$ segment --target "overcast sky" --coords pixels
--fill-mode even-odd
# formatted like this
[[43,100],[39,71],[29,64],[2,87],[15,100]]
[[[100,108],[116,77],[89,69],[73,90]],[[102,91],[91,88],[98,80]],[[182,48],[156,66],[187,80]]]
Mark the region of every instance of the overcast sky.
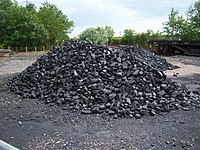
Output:
[[[113,27],[115,31],[116,36],[122,35],[124,29],[132,29],[138,32],[144,32],[150,29],[156,31],[162,31],[162,24],[168,19],[168,15],[170,12],[171,8],[174,8],[180,12],[183,16],[188,9],[196,0],[46,0],[49,2],[56,5],[63,13],[67,15],[70,20],[74,21],[75,26],[73,31],[70,36],[72,37],[77,36],[80,32],[89,27],[103,26],[107,25]],[[35,4],[39,8],[44,0],[28,0]],[[17,0],[20,5],[25,5],[25,0]]]

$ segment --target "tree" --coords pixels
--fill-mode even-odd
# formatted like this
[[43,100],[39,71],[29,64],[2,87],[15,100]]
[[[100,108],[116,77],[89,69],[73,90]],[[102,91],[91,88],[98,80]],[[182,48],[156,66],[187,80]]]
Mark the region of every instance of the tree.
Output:
[[6,12],[4,10],[0,10],[0,19],[1,17],[0,22],[0,45],[4,44],[3,43],[4,37],[5,39],[6,31]]
[[161,33],[163,32],[156,31],[158,32],[154,32],[153,30],[147,30],[147,33],[146,33],[148,37],[148,40],[152,39],[150,40],[155,39],[165,39],[165,36]]
[[172,8],[170,15],[169,13],[168,21],[164,23],[164,25],[163,29],[165,34],[168,39],[185,40],[196,40],[200,39],[200,0],[198,0],[198,1],[193,4],[195,5],[191,5],[188,10],[186,14],[187,15],[187,19],[184,19],[183,16],[179,15],[178,11],[173,9]]
[[6,36],[6,23],[7,15],[6,13],[7,9],[13,5],[13,2],[10,0],[0,0],[0,19],[1,17],[0,22],[0,45],[3,45],[5,36]]
[[151,30],[147,30],[146,32],[138,33],[135,35],[135,44],[140,45],[148,45],[148,41],[154,39],[161,39],[166,38],[162,35],[163,34],[158,31],[159,32],[155,32]]
[[124,33],[122,37],[122,42],[121,40],[122,44],[129,45],[134,45],[135,43],[135,34],[136,34],[134,30],[130,29],[126,29],[125,28]]
[[[165,38],[162,33],[158,31],[159,32],[155,32],[151,30],[147,30],[146,32],[139,33],[135,33],[134,30],[128,29],[126,29],[124,34],[123,37],[116,37],[112,38],[112,44],[117,44],[115,45],[124,44],[133,45],[137,45],[141,46],[148,45],[148,41],[154,39],[161,39]],[[123,38],[123,42],[122,40]]]
[[92,42],[93,44],[97,44],[101,42],[97,41],[99,40],[98,35],[99,37],[99,34],[97,30],[95,28],[91,27],[86,29],[82,32],[78,35],[78,36],[80,40],[84,40]]
[[62,13],[57,7],[46,2],[40,8],[38,12],[34,4],[29,4],[24,7],[18,5],[15,0],[14,3],[10,0],[0,0],[0,37],[0,45],[5,44],[3,45],[20,46],[38,46],[46,44],[48,46],[57,44],[68,38],[67,34],[70,32],[73,26],[73,22],[68,20],[67,16]]
[[93,43],[94,44],[101,44],[99,45],[108,44],[110,41],[111,43],[111,38],[112,38],[114,34],[114,30],[109,26],[104,26],[106,27],[99,27],[95,28],[91,27],[86,29],[82,32],[79,35],[79,39],[89,41]]
[[73,25],[74,25],[72,21],[70,21],[66,15],[65,16],[61,10],[60,10],[54,5],[47,2],[46,2],[41,5],[43,6],[39,8],[38,17],[39,19],[43,24],[45,28],[48,32],[48,37],[46,40],[47,43],[51,45],[54,45],[60,43],[58,42],[62,42],[68,38],[68,32],[69,34],[72,30]]
[[104,31],[108,40],[108,44],[112,43],[111,42],[112,37],[114,36],[114,32],[113,28],[109,26],[105,26],[104,29]]
[[37,13],[36,8],[36,6],[32,3],[28,3],[30,4],[26,5],[26,10],[29,12],[33,14],[36,14]]
[[182,39],[182,36],[185,31],[184,27],[185,27],[187,23],[183,17],[184,16],[179,16],[179,12],[176,10],[175,10],[172,8],[170,13],[168,17],[168,21],[164,23],[164,28],[163,26],[164,32],[165,33],[166,33],[167,38],[170,39],[177,40]]
[[2,10],[6,11],[9,7],[13,5],[13,2],[10,0],[0,0],[0,10]]
[[140,33],[142,34],[139,33],[135,35],[135,44],[140,45],[147,45],[148,40],[149,38],[147,34],[148,33]]
[[190,22],[190,29],[194,29],[193,30],[192,34],[196,37],[193,38],[198,39],[200,39],[200,0],[197,1],[193,4],[195,5],[191,5],[187,13],[189,24]]
[[6,45],[17,46],[34,46],[42,44],[42,43],[47,36],[47,31],[44,27],[43,24],[40,23],[36,15],[28,11],[26,7],[18,6],[17,5],[10,7],[7,11],[7,22],[6,20],[7,27],[7,31],[6,36],[4,41]]
[[121,38],[123,37],[112,37],[111,42],[113,45],[120,45],[121,43]]

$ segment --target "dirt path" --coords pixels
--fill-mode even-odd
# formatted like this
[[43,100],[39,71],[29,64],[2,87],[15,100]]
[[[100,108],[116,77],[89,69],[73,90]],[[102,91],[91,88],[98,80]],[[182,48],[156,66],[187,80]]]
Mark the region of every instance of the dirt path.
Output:
[[[179,66],[180,68],[173,70],[169,70],[165,71],[165,74],[170,78],[174,80],[187,86],[187,88],[188,88],[193,91],[193,90],[200,91],[200,67],[199,62],[200,64],[200,58],[198,57],[194,57],[194,61],[193,62],[191,56],[188,58],[177,58],[171,59],[173,58],[168,58],[168,61],[174,65]],[[186,60],[185,61],[185,62],[182,61]],[[183,57],[185,57],[184,55]],[[195,64],[196,62],[196,66]]]
[[[142,117],[141,119],[127,119],[123,118],[119,119],[112,119],[109,117],[104,117],[101,115],[80,115],[78,112],[70,113],[63,109],[57,106],[47,105],[36,99],[23,99],[10,92],[7,86],[9,79],[21,70],[13,68],[17,68],[21,66],[12,60],[18,60],[16,59],[0,61],[0,132],[0,139],[9,143],[18,148],[30,150],[53,149],[68,149],[73,150],[86,149],[111,149],[116,150],[121,149],[140,150],[144,149],[145,150],[174,150],[185,149],[200,150],[200,111],[199,109],[191,111],[172,111],[168,114],[151,117],[151,116]],[[182,83],[192,89],[197,85],[199,86],[200,78],[199,66],[191,69],[191,64],[179,64],[183,66],[179,69],[166,72],[172,79]],[[32,63],[35,59],[24,59],[19,63],[25,68]],[[173,76],[173,72],[178,73],[178,76]],[[6,66],[2,66],[1,64],[6,62]],[[8,75],[6,70],[11,70]],[[177,63],[177,59],[173,59],[173,61]]]

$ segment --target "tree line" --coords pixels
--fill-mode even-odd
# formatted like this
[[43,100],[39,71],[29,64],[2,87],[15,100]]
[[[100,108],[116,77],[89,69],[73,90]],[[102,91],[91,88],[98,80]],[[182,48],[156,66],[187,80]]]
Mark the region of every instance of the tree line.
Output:
[[127,45],[147,45],[148,40],[151,39],[159,39],[163,38],[163,37],[162,33],[158,32],[155,32],[151,30],[147,30],[147,32],[140,33],[136,33],[134,30],[130,29],[125,29],[122,37],[113,37],[114,35],[114,30],[113,28],[109,26],[104,26],[106,27],[91,27],[86,29],[78,35],[78,39],[85,40],[89,41],[95,44],[101,44],[118,45],[122,45],[120,44]]
[[[198,0],[188,8],[189,9],[185,12],[185,16],[179,14],[178,10],[176,10],[172,8],[167,21],[163,23],[163,30],[160,32],[155,32],[151,30],[147,30],[146,32],[138,33],[134,32],[136,31],[132,29],[125,29],[123,33],[122,37],[113,37],[114,33],[114,30],[110,27],[106,26],[106,27],[89,28],[82,32],[78,37],[79,39],[88,40],[96,44],[112,44],[139,45],[146,45],[148,44],[148,40],[153,39],[159,39],[180,40],[200,40],[200,0]],[[110,36],[105,36],[108,35]]]
[[[70,21],[66,15],[54,5],[47,2],[42,3],[38,10],[34,4],[28,4],[24,7],[19,5],[17,2],[10,0],[0,0],[0,48],[9,46],[18,47],[40,46],[40,45],[48,47],[57,45],[61,43],[66,40],[70,40],[68,35],[73,29],[74,25],[73,21]],[[134,29],[125,29],[121,37],[113,37],[115,32],[113,28],[109,26],[99,27],[91,27],[86,29],[78,35],[77,39],[86,40],[91,42],[95,44],[111,44],[140,45],[147,45],[148,39],[160,39],[183,40],[200,40],[200,0],[198,0],[193,4],[189,7],[184,16],[179,14],[178,10],[172,8],[167,21],[163,25],[163,30],[155,32],[151,30],[147,30],[146,32],[136,33]]]
[[70,21],[66,15],[54,5],[47,2],[45,2],[40,6],[38,10],[37,10],[35,5],[30,3],[25,6],[26,7],[21,6],[16,2],[9,0],[0,0],[0,43],[1,47],[10,46],[26,47],[43,45],[48,47],[60,43],[69,38],[67,33],[70,33],[74,25],[73,21]]

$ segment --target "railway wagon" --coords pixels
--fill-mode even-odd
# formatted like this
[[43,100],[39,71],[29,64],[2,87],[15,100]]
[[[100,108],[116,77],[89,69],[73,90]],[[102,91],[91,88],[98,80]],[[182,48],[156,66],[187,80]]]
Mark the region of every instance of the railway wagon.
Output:
[[181,40],[149,40],[149,44],[154,47],[156,47],[159,53],[163,54],[167,54],[171,55],[177,52],[181,54],[196,55],[200,55],[200,40],[185,41]]

